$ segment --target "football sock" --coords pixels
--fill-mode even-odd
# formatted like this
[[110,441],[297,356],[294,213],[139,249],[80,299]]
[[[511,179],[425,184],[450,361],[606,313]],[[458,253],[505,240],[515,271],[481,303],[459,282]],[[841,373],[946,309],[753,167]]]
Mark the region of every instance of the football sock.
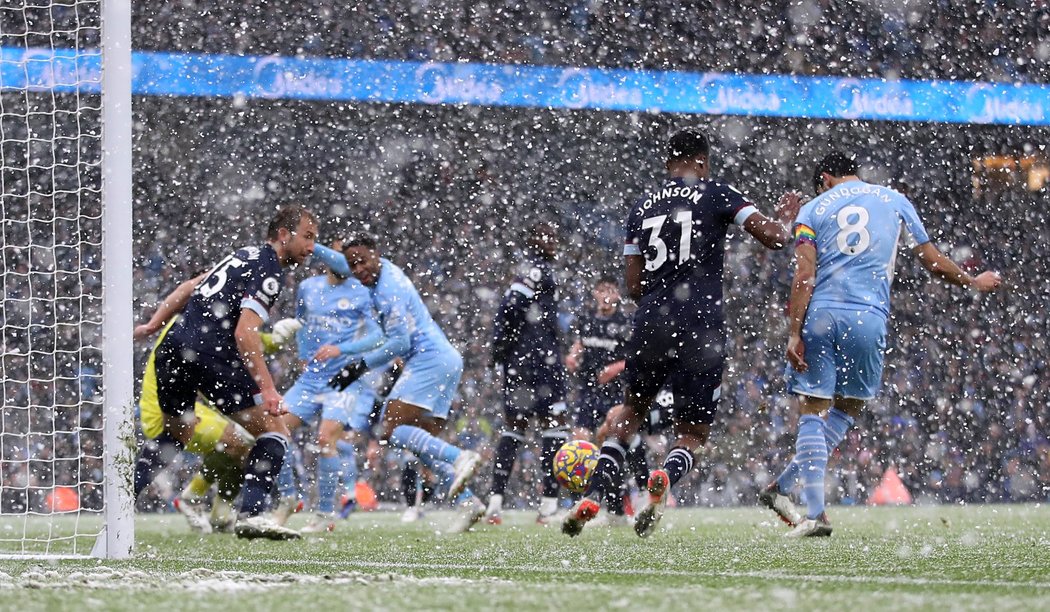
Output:
[[498,443],[494,460],[493,477],[490,493],[502,496],[512,473],[519,449],[524,441],[523,435],[514,432],[503,432]]
[[602,445],[598,461],[586,492],[586,496],[600,502],[605,499],[610,491],[619,491],[618,483],[623,481],[618,475],[626,453],[624,448],[618,440],[611,438]]
[[663,464],[663,470],[668,473],[669,481],[669,486],[672,487],[693,468],[694,462],[694,457],[692,452],[684,447],[679,446],[671,449],[666,458]]
[[217,484],[217,496],[223,499],[230,500],[234,499],[239,493],[243,478],[243,472],[240,461],[220,451],[213,451],[203,456],[200,473],[206,481]]
[[342,459],[338,456],[323,456],[318,457],[317,476],[317,485],[318,493],[317,510],[321,513],[333,513],[335,508],[335,497],[342,468]]
[[626,460],[634,476],[636,484],[639,490],[644,491],[647,486],[648,478],[650,471],[647,459],[647,446],[644,440],[637,434],[628,449]]
[[211,487],[212,482],[205,477],[201,472],[196,472],[180,496],[186,499],[199,499],[205,497]]
[[166,456],[172,454],[174,449],[180,448],[174,440],[165,434],[156,439],[147,440],[139,451],[136,462],[134,481],[134,492],[136,498],[154,479],[156,475],[167,463]]
[[392,445],[409,450],[422,459],[426,456],[432,457],[442,462],[453,463],[461,453],[460,449],[432,435],[421,428],[409,425],[399,425],[391,433],[389,441]]
[[294,458],[290,454],[282,464],[278,479],[278,487],[280,498],[299,498],[299,493],[294,472]]
[[356,448],[353,444],[345,440],[339,440],[336,444],[338,450],[341,466],[342,480],[348,496],[352,499],[356,499],[356,485],[359,475],[356,457]]
[[844,412],[836,408],[832,407],[829,411],[824,425],[825,431],[825,435],[829,457],[842,441],[845,437],[847,432],[854,424],[854,419]]
[[413,462],[404,466],[401,479],[402,491],[406,504],[410,507],[415,505],[417,500],[418,486],[418,473]]
[[554,514],[558,508],[558,497],[544,496],[541,499],[538,510],[541,516],[549,516]]
[[624,470],[615,470],[611,477],[611,484],[606,493],[605,497],[605,501],[608,512],[615,515],[621,516],[625,514],[624,498],[625,490]]
[[559,484],[553,472],[553,461],[557,452],[566,441],[569,435],[567,428],[551,428],[544,431],[541,436],[542,442],[541,467],[543,471],[543,481],[542,496],[548,498],[557,498],[559,493]]
[[248,456],[245,467],[245,476],[241,494],[241,512],[249,516],[256,516],[265,510],[288,451],[288,441],[281,433],[269,432],[258,437]]
[[[849,429],[854,425],[855,420],[843,411],[833,407],[829,411],[824,426],[825,439],[826,439],[829,458],[844,438]],[[780,492],[785,493],[790,491],[795,485],[800,471],[798,462],[793,458],[784,471],[777,479],[777,486]]]
[[828,452],[827,443],[824,433],[824,420],[817,415],[807,415],[800,417],[795,459],[799,466],[802,479],[807,507],[807,517],[811,519],[819,517],[824,511],[824,483]]

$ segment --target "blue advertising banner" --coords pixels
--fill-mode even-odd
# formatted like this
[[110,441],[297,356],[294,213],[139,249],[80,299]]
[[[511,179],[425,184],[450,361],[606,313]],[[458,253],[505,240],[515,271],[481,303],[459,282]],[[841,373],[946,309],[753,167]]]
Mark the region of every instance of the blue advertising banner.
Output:
[[[290,57],[211,55],[184,53],[137,52],[133,54],[133,93],[137,95],[221,97],[501,106],[836,119],[918,121],[985,124],[1050,125],[1050,86],[950,81],[917,81],[850,78],[622,70],[478,64],[294,58]],[[0,90],[15,90],[98,93],[100,85],[100,52],[0,47]]]

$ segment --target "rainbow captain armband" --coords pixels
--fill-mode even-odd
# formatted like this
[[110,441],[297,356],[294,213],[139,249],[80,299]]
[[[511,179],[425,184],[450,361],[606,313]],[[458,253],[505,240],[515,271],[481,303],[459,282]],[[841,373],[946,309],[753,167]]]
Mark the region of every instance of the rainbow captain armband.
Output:
[[805,243],[813,244],[815,247],[815,238],[816,238],[814,230],[808,226],[803,224],[797,224],[794,232],[795,236],[796,246]]

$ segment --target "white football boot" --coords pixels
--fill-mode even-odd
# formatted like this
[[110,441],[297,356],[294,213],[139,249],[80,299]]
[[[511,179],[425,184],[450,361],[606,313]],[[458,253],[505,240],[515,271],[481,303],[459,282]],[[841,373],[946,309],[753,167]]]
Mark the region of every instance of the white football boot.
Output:
[[775,481],[759,493],[759,501],[766,507],[774,511],[780,519],[790,527],[795,527],[801,522],[803,518],[790,498],[779,491]]
[[274,540],[288,540],[301,538],[300,534],[296,531],[277,524],[270,516],[258,515],[239,519],[236,524],[235,533],[239,538],[250,539],[260,538]]
[[335,513],[323,513],[319,512],[313,515],[307,524],[299,531],[302,533],[316,533],[331,532],[335,530],[336,526],[336,517]]
[[191,530],[198,533],[203,533],[207,534],[212,532],[212,526],[206,513],[203,507],[203,500],[191,500],[181,495],[174,498],[173,505],[178,512],[184,516]]
[[457,515],[450,530],[451,533],[466,533],[486,515],[486,506],[476,497],[472,497],[460,503],[457,508]]
[[784,537],[793,538],[820,537],[829,537],[832,533],[832,527],[829,522],[826,513],[822,513],[818,518],[814,519],[805,518],[791,531],[785,534]]
[[460,453],[460,455],[452,465],[454,471],[454,475],[452,481],[446,494],[446,499],[455,499],[463,490],[476,473],[480,466],[482,459],[480,455],[473,451],[465,450]]

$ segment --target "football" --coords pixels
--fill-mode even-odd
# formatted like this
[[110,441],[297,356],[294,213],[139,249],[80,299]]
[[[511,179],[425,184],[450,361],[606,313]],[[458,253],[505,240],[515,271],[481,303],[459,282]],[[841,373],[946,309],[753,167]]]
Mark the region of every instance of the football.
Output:
[[575,493],[581,493],[585,492],[590,478],[596,466],[599,455],[599,449],[593,444],[584,440],[574,440],[565,443],[555,455],[553,463],[553,473],[559,483],[566,488]]

